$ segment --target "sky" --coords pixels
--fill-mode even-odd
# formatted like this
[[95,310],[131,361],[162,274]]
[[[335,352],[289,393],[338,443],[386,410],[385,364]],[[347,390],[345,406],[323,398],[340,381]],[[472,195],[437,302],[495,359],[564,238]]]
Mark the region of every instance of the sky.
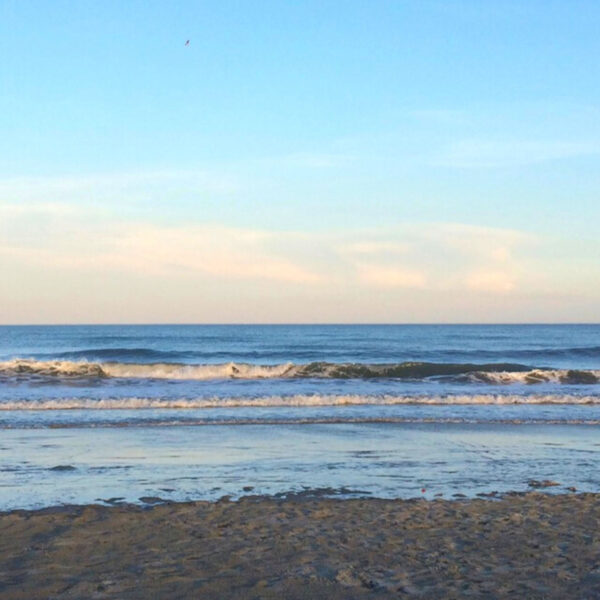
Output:
[[0,0],[0,324],[49,323],[600,322],[600,61],[600,4],[595,0],[376,0],[232,1]]

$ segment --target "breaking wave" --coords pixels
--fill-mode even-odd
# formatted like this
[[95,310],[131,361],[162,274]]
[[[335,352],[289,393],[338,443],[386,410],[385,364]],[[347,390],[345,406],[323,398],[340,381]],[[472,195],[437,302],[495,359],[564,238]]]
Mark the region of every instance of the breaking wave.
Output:
[[358,379],[389,378],[422,380],[429,378],[449,378],[455,381],[494,384],[534,384],[538,383],[591,384],[600,384],[600,370],[587,370],[536,368],[525,365],[509,363],[492,363],[488,364],[408,362],[384,364],[312,362],[305,364],[286,363],[273,365],[262,365],[243,363],[206,364],[94,362],[57,360],[41,361],[30,359],[13,359],[0,363],[0,378],[115,378],[193,380],[230,379],[301,378]]
[[137,398],[139,397],[94,399],[86,398],[72,398],[8,401],[0,403],[0,411],[29,410],[105,410],[178,409],[234,408],[253,407],[289,407],[350,406],[370,405],[381,406],[406,405],[432,405],[449,406],[472,405],[600,405],[600,396],[564,394],[518,395],[509,394],[449,395],[337,395],[302,394],[286,396],[240,397],[183,398],[179,399]]
[[596,384],[600,382],[600,370],[551,369],[534,369],[522,372],[492,372],[478,371],[467,374],[466,379],[474,382],[494,384],[513,384],[517,383],[531,385],[541,383],[576,384]]
[[589,370],[534,368],[524,365],[509,363],[480,364],[408,362],[387,364],[343,363],[315,362],[304,364],[285,363],[274,365],[258,365],[243,363],[205,364],[157,363],[145,364],[137,363],[70,361],[59,360],[41,361],[30,359],[14,359],[0,363],[0,378],[20,378],[35,377],[73,378],[180,379],[196,380],[225,379],[321,378],[326,379],[371,379],[375,378],[404,379],[451,378],[458,381],[494,384],[533,384],[547,382],[573,384],[596,384],[600,382],[600,370]]

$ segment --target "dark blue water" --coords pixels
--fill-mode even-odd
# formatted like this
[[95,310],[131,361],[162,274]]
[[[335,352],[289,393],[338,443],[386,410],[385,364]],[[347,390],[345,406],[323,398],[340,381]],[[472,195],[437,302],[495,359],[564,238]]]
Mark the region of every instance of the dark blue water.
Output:
[[595,422],[600,419],[600,325],[321,325],[309,326],[189,325],[161,326],[60,326],[0,327],[0,427],[20,427],[232,423],[408,421]]
[[0,326],[0,360],[18,357],[28,357],[42,360],[53,359],[149,363],[168,362],[192,364],[237,362],[258,364],[307,363],[316,361],[378,363],[413,361],[449,363],[490,362],[524,363],[533,366],[550,366],[558,368],[597,368],[600,364],[600,325],[267,325],[188,325],[96,326]]

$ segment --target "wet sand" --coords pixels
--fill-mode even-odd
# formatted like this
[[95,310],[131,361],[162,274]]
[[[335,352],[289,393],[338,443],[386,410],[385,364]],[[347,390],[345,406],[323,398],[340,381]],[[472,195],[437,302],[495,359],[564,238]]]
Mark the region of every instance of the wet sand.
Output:
[[533,492],[506,496],[500,500],[402,500],[246,497],[234,503],[229,501],[162,504],[144,507],[129,505],[68,507],[0,514],[0,597],[4,600],[20,599],[191,598],[239,599],[470,598],[587,599],[600,598],[600,494],[549,495]]

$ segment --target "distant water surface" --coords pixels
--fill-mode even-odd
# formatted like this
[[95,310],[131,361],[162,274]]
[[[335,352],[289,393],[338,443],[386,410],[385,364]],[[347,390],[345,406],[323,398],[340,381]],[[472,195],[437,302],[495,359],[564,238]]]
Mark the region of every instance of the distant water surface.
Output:
[[281,492],[331,486],[387,497],[407,497],[424,492],[474,494],[495,489],[527,489],[527,478],[546,477],[579,489],[597,491],[600,462],[600,325],[409,325],[221,326],[0,326],[0,507],[41,506],[63,502],[87,502],[99,498],[122,497],[131,501],[150,494],[173,499],[213,498],[228,494]]
[[265,421],[382,420],[528,420],[597,422],[600,417],[600,325],[411,325],[217,326],[90,326],[0,327],[0,427],[24,427],[163,424],[168,425]]

